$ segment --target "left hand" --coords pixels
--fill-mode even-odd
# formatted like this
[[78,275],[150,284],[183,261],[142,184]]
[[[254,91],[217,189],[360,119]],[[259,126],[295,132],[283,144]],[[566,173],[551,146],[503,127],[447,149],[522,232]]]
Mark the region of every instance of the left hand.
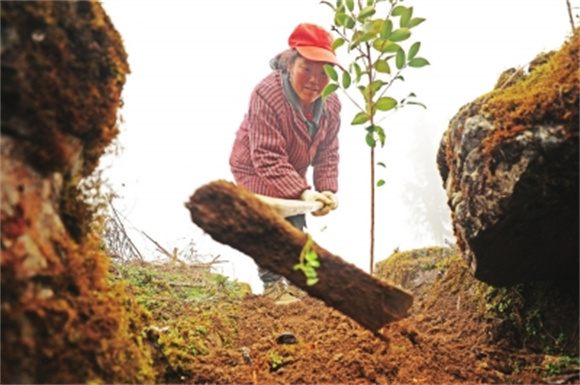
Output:
[[335,195],[335,194],[329,191],[325,191],[321,192],[321,194],[327,197],[331,202],[330,209],[333,210],[334,210],[338,207],[339,203],[338,199]]
[[314,216],[322,216],[327,214],[332,210],[336,209],[338,206],[338,200],[334,194],[332,192],[328,191],[322,191],[324,192],[319,193],[328,199],[329,203],[323,204],[325,205],[321,208],[317,210],[312,212],[313,217]]

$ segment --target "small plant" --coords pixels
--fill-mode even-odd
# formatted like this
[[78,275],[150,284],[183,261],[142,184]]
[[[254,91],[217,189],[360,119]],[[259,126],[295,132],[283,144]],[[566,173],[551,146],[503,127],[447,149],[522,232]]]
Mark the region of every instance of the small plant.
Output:
[[317,275],[316,269],[320,267],[320,262],[319,262],[317,253],[313,250],[312,246],[314,242],[311,236],[308,233],[308,239],[301,252],[299,259],[299,263],[294,266],[294,270],[301,270],[307,278],[306,283],[308,286],[312,286],[316,284],[319,279]]
[[[402,72],[409,68],[419,68],[429,65],[428,60],[418,55],[421,44],[418,40],[407,47],[407,41],[411,36],[412,29],[421,24],[426,19],[413,16],[413,7],[406,7],[400,4],[402,0],[337,0],[334,4],[326,0],[320,2],[329,6],[334,13],[332,30],[340,36],[333,42],[333,49],[345,47],[352,60],[342,71],[341,75],[330,65],[325,65],[325,70],[331,81],[322,92],[324,99],[340,88],[354,105],[358,111],[351,121],[351,125],[363,126],[366,144],[370,147],[371,207],[370,274],[374,267],[375,187],[382,187],[386,183],[382,178],[375,182],[375,166],[386,168],[385,163],[375,161],[375,147],[384,147],[386,138],[385,129],[378,124],[385,118],[379,116],[388,114],[407,105],[416,105],[426,108],[423,104],[415,100],[416,95],[412,92],[400,100],[395,99],[391,89],[396,82],[404,82]],[[353,88],[357,89],[351,94]]]
[[269,365],[271,370],[274,371],[278,369],[284,364],[284,360],[282,356],[280,356],[277,352],[273,351],[269,351],[267,356],[268,358]]
[[[546,364],[545,367],[548,376],[559,375],[567,372],[571,369],[570,367],[576,366],[580,365],[580,361],[579,357],[574,357],[564,356],[556,362]],[[575,367],[574,370],[578,370]]]

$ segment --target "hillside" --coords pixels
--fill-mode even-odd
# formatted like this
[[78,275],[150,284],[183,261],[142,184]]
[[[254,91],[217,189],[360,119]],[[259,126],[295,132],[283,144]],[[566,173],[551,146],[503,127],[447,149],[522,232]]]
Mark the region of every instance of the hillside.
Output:
[[[339,312],[310,297],[290,305],[275,305],[270,299],[249,293],[247,285],[229,281],[225,277],[178,264],[131,264],[117,268],[118,276],[131,281],[129,288],[151,313],[146,330],[146,340],[154,358],[158,382],[183,383],[311,383],[417,383],[430,384],[453,383],[578,383],[578,308],[577,293],[545,282],[534,285],[522,285],[509,289],[497,289],[474,280],[456,250],[434,248],[397,253],[377,265],[377,275],[397,280],[415,294],[415,303],[408,317],[382,329],[379,338]],[[534,291],[543,292],[545,304]]]

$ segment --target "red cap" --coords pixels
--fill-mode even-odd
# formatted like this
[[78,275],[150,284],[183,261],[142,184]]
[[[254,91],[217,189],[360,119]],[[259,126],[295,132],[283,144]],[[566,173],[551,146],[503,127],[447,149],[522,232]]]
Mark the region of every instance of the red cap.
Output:
[[288,40],[290,48],[296,49],[301,56],[312,61],[323,62],[337,65],[342,68],[340,65],[332,48],[332,44],[334,40],[333,36],[323,28],[317,25],[306,23],[302,23],[297,26],[290,36]]

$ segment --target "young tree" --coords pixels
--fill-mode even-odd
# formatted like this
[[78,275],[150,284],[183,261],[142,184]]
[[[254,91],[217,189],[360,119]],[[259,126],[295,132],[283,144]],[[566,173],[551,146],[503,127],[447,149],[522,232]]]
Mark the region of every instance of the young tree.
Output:
[[[341,88],[358,110],[350,124],[364,126],[366,142],[370,148],[371,194],[371,229],[370,252],[370,271],[372,275],[374,264],[375,193],[375,187],[384,186],[385,182],[382,178],[375,182],[375,165],[385,167],[384,163],[375,161],[375,149],[377,145],[384,146],[386,137],[384,129],[380,125],[379,115],[409,105],[426,106],[414,100],[416,94],[412,92],[399,101],[386,93],[396,81],[405,81],[402,72],[409,67],[419,68],[430,64],[425,58],[418,56],[421,43],[416,41],[407,48],[402,44],[410,38],[412,29],[422,23],[426,19],[413,16],[413,7],[406,7],[400,4],[404,0],[336,0],[335,5],[325,0],[320,2],[327,5],[334,11],[333,31],[339,35],[333,45],[334,50],[344,46],[353,59],[340,75],[336,69],[329,65],[325,66],[325,70],[331,81],[322,93],[324,98]],[[358,91],[353,97],[347,90],[354,85]]]

